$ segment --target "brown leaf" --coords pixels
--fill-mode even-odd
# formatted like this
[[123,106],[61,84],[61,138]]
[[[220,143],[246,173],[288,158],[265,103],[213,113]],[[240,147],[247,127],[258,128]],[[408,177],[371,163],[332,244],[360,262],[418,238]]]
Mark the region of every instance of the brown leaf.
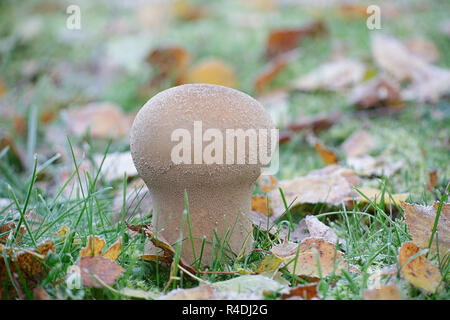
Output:
[[[342,252],[336,250],[335,245],[321,238],[314,238],[310,237],[303,240],[300,244],[298,256],[296,259],[296,252],[291,250],[292,255],[285,258],[287,264],[286,267],[288,271],[296,275],[315,277],[326,276],[333,272],[340,273],[343,268],[347,268],[352,272],[358,272],[357,268],[347,265],[344,261]],[[320,265],[320,273],[319,270],[318,261]]]
[[402,296],[400,292],[398,287],[394,284],[390,285],[383,285],[373,289],[367,289],[363,291],[362,295],[365,301],[366,300],[402,300]]
[[[421,248],[424,249],[429,247],[429,243],[436,218],[437,210],[439,206],[439,202],[435,202],[433,206],[424,206],[413,204],[409,204],[404,202],[400,202],[400,206],[404,210],[409,232],[412,238],[413,242]],[[430,252],[431,256],[437,253],[437,247],[436,238],[438,238],[438,244],[441,258],[450,250],[450,204],[444,203],[442,207],[432,245],[431,244]]]
[[106,284],[109,285],[113,284],[120,276],[123,273],[124,269],[113,261],[109,259],[102,256],[83,256],[80,260],[79,265],[84,286],[102,288],[102,284],[97,281],[95,277],[97,277]]
[[308,130],[312,130],[316,134],[319,132],[326,130],[332,127],[342,116],[340,112],[330,112],[332,113],[321,114],[290,124],[289,127],[290,130],[295,132]]
[[407,263],[409,259],[420,251],[420,248],[412,242],[405,242],[400,249],[398,258],[399,266],[401,269],[401,275],[415,286],[427,292],[432,293],[437,289],[441,281],[442,276],[438,267],[431,264],[425,257],[425,255],[421,255],[415,258],[411,261]]
[[215,58],[211,58],[202,61],[188,70],[184,83],[203,83],[220,85],[233,88],[237,88],[237,80],[234,68],[225,62],[219,59]]
[[33,289],[33,296],[34,300],[52,300],[45,290],[44,290],[42,286],[39,286]]
[[[317,170],[310,172],[307,176],[298,178],[291,180],[286,180],[280,181],[278,186],[283,190],[287,205],[292,204],[291,209],[298,205],[309,203],[313,204],[318,203],[326,203],[332,205],[338,205],[347,199],[353,197],[352,185],[361,180],[356,176],[352,170],[343,168],[339,166],[328,166],[321,170]],[[270,191],[269,195],[275,218],[285,211],[284,202],[278,189]]]
[[322,36],[327,34],[327,29],[323,21],[315,21],[305,26],[294,28],[290,28],[273,30],[269,35],[266,44],[266,51],[265,55],[267,59],[271,59],[279,55],[290,51],[294,49],[299,45],[300,41],[306,38],[311,37]]
[[258,74],[254,83],[255,91],[259,94],[265,90],[266,88],[286,66],[294,60],[298,58],[299,55],[297,50],[292,50],[292,51],[281,54],[277,56],[268,63]]
[[150,261],[161,262],[168,263],[168,264],[172,263],[172,257],[165,256],[161,255],[148,254],[144,254],[139,257],[141,260]]
[[401,95],[400,86],[392,80],[382,76],[368,81],[355,87],[350,94],[349,100],[351,104],[363,109],[375,108],[379,107],[400,108],[404,106]]
[[316,282],[317,283],[301,285],[296,287],[289,290],[289,293],[283,294],[280,298],[284,300],[291,299],[303,299],[305,300],[318,299],[320,298],[319,294],[317,290],[318,283]]
[[428,172],[429,180],[426,187],[428,191],[430,191],[431,192],[437,184],[438,182],[438,175],[436,170],[435,170]]
[[428,101],[435,104],[440,98],[450,92],[450,70],[438,67],[430,64],[422,58],[410,52],[407,47],[396,38],[378,34],[372,38],[372,50],[374,58],[379,67],[392,76],[398,81],[407,81],[412,83],[402,91],[402,95],[403,99],[409,100]]
[[181,83],[184,72],[186,72],[191,60],[189,53],[181,47],[173,46],[171,47],[162,47],[156,48],[152,51],[151,51],[146,60],[150,64],[155,68],[157,72],[152,81],[153,86],[154,85],[158,84],[163,80],[169,77],[170,78],[174,79],[177,84]]
[[355,157],[364,155],[368,154],[374,147],[375,143],[374,139],[368,132],[361,130],[356,131],[343,142],[340,148],[346,153],[347,157]]
[[[5,250],[9,263],[9,267],[14,278],[18,278],[20,273],[24,279],[29,289],[34,288],[45,275],[47,270],[45,266],[42,262],[49,251],[55,251],[53,243],[49,241],[38,246],[38,251],[34,250],[22,250],[14,254],[12,249],[4,247],[0,244],[0,254],[3,258],[0,258],[0,298],[5,299],[6,295],[4,284],[9,282],[8,297],[11,298],[15,297],[17,293],[9,281],[10,281],[2,251]],[[16,284],[21,290],[22,284],[19,280]]]
[[132,119],[125,115],[121,109],[115,104],[105,102],[103,103],[91,103],[83,107],[72,109],[67,112],[67,125],[71,134],[78,136],[84,135],[89,128],[92,138],[109,138],[116,139],[128,136],[131,125]]

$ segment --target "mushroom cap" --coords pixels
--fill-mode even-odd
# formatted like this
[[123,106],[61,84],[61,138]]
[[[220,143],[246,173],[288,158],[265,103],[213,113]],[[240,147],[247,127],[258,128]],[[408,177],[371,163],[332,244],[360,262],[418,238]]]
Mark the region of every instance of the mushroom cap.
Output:
[[[270,130],[275,128],[273,121],[260,103],[245,93],[223,86],[207,84],[187,84],[168,89],[159,93],[150,99],[139,111],[132,126],[130,140],[130,147],[134,163],[139,173],[150,189],[153,185],[161,184],[194,185],[203,185],[223,183],[238,183],[252,184],[260,174],[262,165],[258,162],[254,164],[248,164],[249,149],[246,142],[246,164],[226,164],[226,129],[256,129],[268,129],[268,138],[270,143]],[[223,134],[223,163],[201,164],[194,164],[194,121],[202,121],[202,135],[209,128],[218,129]],[[177,129],[185,129],[189,131],[191,138],[191,164],[181,163],[175,165],[171,156],[173,148],[180,143],[180,140],[172,141],[172,133]],[[202,150],[212,141],[202,143]]]

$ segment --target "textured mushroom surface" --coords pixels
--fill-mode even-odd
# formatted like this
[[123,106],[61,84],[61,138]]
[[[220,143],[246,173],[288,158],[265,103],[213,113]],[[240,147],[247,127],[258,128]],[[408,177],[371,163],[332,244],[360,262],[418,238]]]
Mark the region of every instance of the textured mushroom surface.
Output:
[[[194,122],[202,122],[202,135],[209,129],[218,129],[225,139],[227,129],[258,130],[273,130],[274,125],[269,115],[257,101],[246,94],[233,89],[216,85],[198,84],[189,84],[168,89],[154,96],[141,108],[133,123],[130,140],[132,157],[137,170],[149,188],[154,205],[153,224],[158,232],[171,243],[175,243],[179,237],[185,203],[185,189],[188,197],[190,221],[194,246],[193,250],[187,224],[183,230],[184,239],[182,250],[182,256],[191,263],[200,256],[203,237],[206,240],[202,256],[202,264],[209,264],[213,252],[213,242],[221,241],[226,245],[222,252],[230,257],[239,252],[252,229],[250,217],[251,199],[254,183],[260,174],[262,163],[249,161],[254,155],[247,143],[245,150],[245,164],[234,163],[226,164],[227,148],[223,140],[223,163],[197,163],[195,158],[210,142],[201,141],[199,150],[198,135],[195,137]],[[174,163],[172,155],[173,149],[179,142],[173,140],[172,133],[178,129],[184,129],[191,134],[191,161],[187,163]],[[238,143],[232,146],[236,157]],[[214,241],[214,228],[219,239]],[[252,242],[251,237],[246,246],[251,246]],[[219,255],[217,247],[214,252]]]

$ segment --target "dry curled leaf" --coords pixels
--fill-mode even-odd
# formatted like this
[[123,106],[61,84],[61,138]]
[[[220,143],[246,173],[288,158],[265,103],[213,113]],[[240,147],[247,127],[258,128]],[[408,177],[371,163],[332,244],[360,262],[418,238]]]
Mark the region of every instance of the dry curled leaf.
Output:
[[315,283],[302,285],[296,287],[289,290],[289,293],[286,293],[281,296],[281,299],[285,300],[300,299],[308,300],[315,299],[319,299],[320,297],[317,288],[318,284],[316,281]]
[[[23,294],[22,282],[19,279],[19,274],[21,275],[30,289],[35,287],[45,275],[47,269],[43,263],[45,257],[49,251],[55,252],[53,242],[48,241],[38,246],[38,250],[26,250],[22,249],[16,253],[12,249],[4,247],[0,244],[0,298],[5,299],[7,295],[10,298]],[[2,252],[4,251],[9,263],[9,268],[14,279],[10,279]],[[19,290],[18,294],[10,283],[14,281]],[[8,292],[6,292],[6,283],[8,283]]]
[[399,251],[398,261],[401,275],[413,285],[427,292],[432,293],[437,289],[441,282],[442,276],[438,267],[431,264],[426,258],[424,254],[418,256],[411,260],[413,256],[419,253],[420,249],[417,245],[412,242],[404,242]]
[[327,33],[327,29],[323,21],[315,21],[305,26],[294,28],[290,28],[273,30],[269,35],[266,44],[266,51],[265,55],[267,59],[271,59],[279,55],[290,51],[294,49],[299,45],[300,41],[308,37],[313,37],[325,35]]
[[[171,244],[161,236],[155,234],[155,230],[151,224],[145,225],[130,225],[125,222],[125,223],[130,230],[138,232],[144,235],[150,239],[154,246],[162,250],[164,254],[164,257],[158,256],[161,261],[172,261],[175,255],[175,251]],[[190,272],[196,275],[196,270],[192,267],[186,263],[181,256],[179,260],[179,265],[181,266]],[[157,257],[147,257],[148,259],[152,259]]]
[[294,51],[287,52],[279,55],[270,61],[260,72],[257,76],[254,83],[255,91],[259,93],[263,92],[266,88],[286,66],[294,60],[298,58],[299,54],[297,50],[292,50]]
[[176,85],[182,83],[182,78],[188,67],[190,63],[191,58],[189,54],[186,50],[181,47],[175,46],[170,47],[162,47],[156,48],[152,51],[151,51],[146,60],[155,68],[156,73],[152,80],[152,85],[158,84],[163,80],[169,78],[175,80]]
[[341,59],[336,61],[325,63],[309,73],[297,79],[293,80],[290,86],[292,89],[304,91],[326,90],[333,91],[337,91],[349,88],[360,82],[363,78],[367,68],[361,62],[347,59]]
[[402,91],[402,98],[408,100],[429,101],[435,104],[441,97],[450,93],[450,70],[438,67],[430,64],[421,57],[413,53],[400,41],[396,38],[380,34],[376,34],[372,39],[372,50],[374,58],[379,67],[399,81],[407,81],[411,84]]
[[[439,206],[439,202],[435,202],[433,206],[425,206],[414,204],[410,204],[403,202],[399,203],[405,214],[406,220],[410,234],[414,243],[424,249],[429,247],[429,243],[434,226],[437,212]],[[433,255],[437,253],[437,244],[439,247],[440,256],[444,256],[450,249],[450,204],[446,203],[443,203],[436,230],[430,250],[430,254]]]
[[404,106],[401,95],[401,89],[399,85],[391,79],[384,76],[381,76],[363,83],[353,88],[349,98],[350,104],[354,105],[362,109],[366,109],[373,108],[382,107],[399,108]]
[[80,257],[87,257],[91,256],[95,257],[98,256],[102,256],[111,260],[117,260],[121,250],[122,238],[120,238],[108,249],[102,254],[105,244],[106,243],[104,239],[96,236],[89,236],[88,242],[85,248],[80,251]]

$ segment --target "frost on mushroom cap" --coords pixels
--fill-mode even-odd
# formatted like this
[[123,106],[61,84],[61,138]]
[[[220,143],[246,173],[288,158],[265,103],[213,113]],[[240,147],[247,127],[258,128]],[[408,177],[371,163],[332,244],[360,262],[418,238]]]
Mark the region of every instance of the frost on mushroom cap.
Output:
[[[209,128],[215,128],[221,130],[224,138],[224,158],[225,156],[225,129],[273,129],[274,125],[269,115],[258,101],[246,94],[236,90],[222,86],[206,84],[189,84],[171,88],[156,95],[152,98],[141,108],[134,121],[131,132],[131,151],[136,168],[149,187],[154,183],[158,184],[170,181],[174,183],[197,184],[215,184],[219,183],[253,181],[260,175],[261,164],[174,164],[171,158],[171,151],[178,142],[171,140],[172,131],[182,128],[191,132],[192,139],[194,141],[193,127],[194,121],[202,121],[202,129],[203,133]],[[192,159],[194,155],[194,149],[192,140]],[[202,143],[204,147],[208,143]]]

